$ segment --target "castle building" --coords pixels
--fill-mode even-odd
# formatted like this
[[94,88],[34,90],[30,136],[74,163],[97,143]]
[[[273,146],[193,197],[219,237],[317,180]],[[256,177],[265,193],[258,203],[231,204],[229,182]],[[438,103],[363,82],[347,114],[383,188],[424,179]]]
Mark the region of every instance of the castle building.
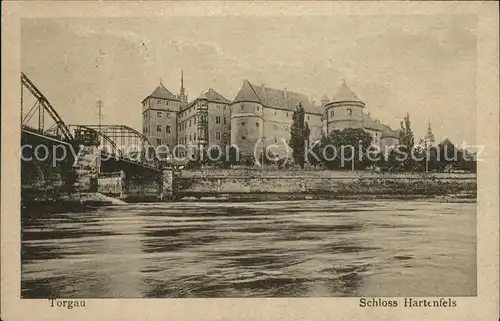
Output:
[[365,104],[354,94],[344,80],[341,86],[331,102],[326,95],[322,100],[322,105],[325,110],[325,132],[328,134],[335,130],[342,130],[348,128],[360,128],[369,133],[372,137],[372,145],[378,146],[382,149],[397,145],[399,142],[399,134],[398,130],[393,130],[388,126],[382,123],[378,120],[373,120],[368,112],[364,112]]
[[194,146],[201,146],[222,145],[224,141],[229,142],[230,101],[213,89],[208,90],[188,104],[188,97],[184,87],[184,80],[183,73],[181,73],[181,85],[179,95],[172,94],[162,83],[149,95],[142,101],[143,125],[143,133],[155,147],[162,145],[168,147],[170,153],[175,153],[176,156],[183,157],[188,155],[187,147]]
[[253,85],[246,79],[231,105],[231,144],[237,146],[241,152],[246,153],[253,154],[256,146],[267,146],[274,144],[277,148],[272,151],[276,154],[281,154],[286,153],[286,144],[290,138],[290,129],[293,122],[292,116],[300,102],[305,112],[305,120],[308,124],[311,132],[310,140],[321,139],[322,129],[323,114],[320,106],[315,106],[306,95],[301,94],[283,89],[283,90],[271,88],[261,85]]
[[310,130],[310,141],[318,140],[336,130],[342,130],[346,128],[362,128],[372,136],[372,143],[380,147],[397,145],[399,141],[399,133],[377,120],[373,120],[369,113],[365,112],[365,103],[356,96],[344,81],[337,93],[331,101],[325,94],[321,100],[321,106],[317,105],[305,95],[285,89],[278,89],[253,84],[244,79],[242,86],[232,102],[213,89],[203,92],[190,103],[184,88],[184,77],[181,73],[181,86],[179,95],[172,94],[162,83],[148,96],[142,101],[143,109],[143,133],[154,146],[165,145],[179,157],[188,156],[186,147],[195,146],[208,148],[214,146],[235,145],[242,153],[253,155],[257,148],[274,145],[273,154],[290,154],[287,145],[290,139],[290,130],[293,123],[293,114],[299,104],[303,107],[307,124]]
[[[160,82],[159,86],[149,95],[142,101],[142,115],[143,133],[155,147],[162,145],[172,148],[177,144],[177,139],[176,135],[178,128],[178,114],[187,104],[187,96],[174,95]],[[181,92],[183,91],[181,87]]]

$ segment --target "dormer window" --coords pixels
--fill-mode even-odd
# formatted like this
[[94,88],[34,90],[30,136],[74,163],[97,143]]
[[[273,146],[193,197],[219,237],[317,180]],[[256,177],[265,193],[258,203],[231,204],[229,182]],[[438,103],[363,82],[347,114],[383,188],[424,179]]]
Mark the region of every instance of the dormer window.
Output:
[[348,115],[351,116],[352,116],[352,109],[348,108],[347,111]]

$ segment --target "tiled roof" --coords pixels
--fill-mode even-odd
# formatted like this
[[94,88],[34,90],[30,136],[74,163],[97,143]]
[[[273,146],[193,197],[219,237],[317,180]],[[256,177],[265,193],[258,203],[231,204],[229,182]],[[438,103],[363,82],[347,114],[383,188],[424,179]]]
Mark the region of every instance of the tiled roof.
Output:
[[311,113],[322,114],[323,110],[319,106],[315,106],[306,95],[290,91],[266,87],[262,85],[258,86],[252,85],[249,81],[245,80],[242,87],[233,102],[235,103],[244,101],[261,103],[263,106],[294,111],[299,104],[300,103],[306,112]]
[[144,100],[148,98],[156,98],[161,99],[174,100],[179,101],[178,97],[171,93],[168,89],[163,86],[163,84],[160,84],[151,94],[144,99]]
[[399,134],[398,130],[394,130],[394,132],[389,126],[385,125],[382,125],[381,136],[382,138],[386,137],[399,138]]
[[231,102],[219,93],[214,90],[215,89],[210,88],[205,94],[206,98],[210,101],[215,102],[229,103]]
[[349,101],[362,102],[352,91],[348,86],[344,80],[340,88],[335,96],[334,95],[333,101]]
[[373,120],[369,114],[367,114],[363,113],[363,127],[369,129],[373,130],[382,131],[384,125],[383,125],[379,122]]
[[233,103],[242,102],[252,102],[261,103],[261,102],[254,90],[253,87],[248,80],[244,80],[242,87],[233,101]]

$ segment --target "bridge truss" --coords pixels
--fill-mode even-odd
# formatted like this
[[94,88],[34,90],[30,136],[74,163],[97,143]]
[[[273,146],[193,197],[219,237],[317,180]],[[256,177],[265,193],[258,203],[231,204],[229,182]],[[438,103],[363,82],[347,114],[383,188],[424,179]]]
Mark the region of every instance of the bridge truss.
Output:
[[[73,140],[73,136],[71,132],[50,102],[24,73],[21,72],[21,125],[23,129],[34,131],[40,134],[56,137],[69,142]],[[26,89],[32,96],[26,97],[25,95]],[[28,108],[25,108],[25,104],[32,105]],[[50,116],[47,119],[46,115]],[[33,117],[36,115],[35,120]]]
[[68,127],[74,130],[76,141],[85,145],[89,145],[98,146],[102,154],[109,155],[115,158],[124,160],[152,167],[159,167],[160,162],[160,158],[155,148],[145,135],[130,127],[125,125],[69,125]]

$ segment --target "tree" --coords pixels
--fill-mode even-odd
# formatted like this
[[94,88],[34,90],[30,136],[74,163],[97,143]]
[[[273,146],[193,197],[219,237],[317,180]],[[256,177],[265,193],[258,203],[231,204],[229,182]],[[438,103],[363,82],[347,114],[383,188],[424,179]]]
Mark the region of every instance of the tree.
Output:
[[367,155],[367,152],[372,143],[372,136],[361,128],[347,128],[341,131],[339,130],[334,130],[327,136],[322,138],[320,147],[321,153],[320,157],[326,167],[330,169],[337,168],[350,168],[354,163],[354,168],[357,169],[365,168],[369,163]]
[[408,112],[406,116],[400,124],[401,128],[400,133],[400,142],[399,151],[406,154],[408,156],[402,160],[401,165],[403,169],[409,171],[413,168],[414,164],[414,160],[411,156],[412,151],[414,147],[414,137],[413,133],[411,129],[411,123],[409,114]]
[[293,122],[290,131],[290,140],[289,145],[292,150],[292,154],[294,162],[304,169],[305,159],[304,155],[306,140],[310,139],[309,138],[310,132],[309,126],[304,122],[305,116],[305,112],[303,108],[301,102],[299,104],[294,112],[292,118]]

